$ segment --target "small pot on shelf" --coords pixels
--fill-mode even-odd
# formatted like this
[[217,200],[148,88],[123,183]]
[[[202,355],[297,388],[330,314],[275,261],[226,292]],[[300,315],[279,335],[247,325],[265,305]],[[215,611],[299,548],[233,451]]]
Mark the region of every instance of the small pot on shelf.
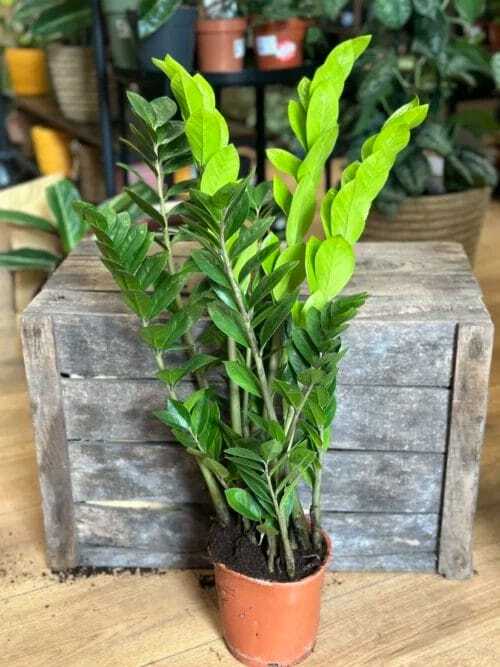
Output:
[[198,64],[201,71],[206,72],[237,72],[243,70],[244,59],[246,48],[246,40],[247,20],[243,18],[232,18],[230,19],[199,19],[196,26],[197,38],[197,48]]
[[49,46],[48,51],[50,72],[55,95],[64,117],[77,122],[97,122],[99,110],[97,83],[97,75],[94,60],[93,50],[89,47],[64,45],[56,43]]
[[306,32],[309,26],[308,21],[298,18],[291,18],[284,21],[272,21],[256,25],[253,30],[256,56],[259,69],[264,70],[287,69],[301,66],[303,62],[303,45]]
[[224,637],[227,647],[234,657],[248,667],[266,667],[273,664],[285,666],[297,664],[309,656],[314,647],[319,626],[321,591],[326,571],[332,556],[332,546],[329,537],[324,533],[326,554],[322,564],[314,573],[300,580],[288,582],[279,582],[253,578],[235,571],[221,563],[215,563],[214,570],[216,588]]
[[4,56],[8,71],[11,85],[14,93],[18,96],[35,96],[47,94],[49,90],[49,82],[47,68],[46,54],[42,49],[38,48],[9,47],[5,49]]

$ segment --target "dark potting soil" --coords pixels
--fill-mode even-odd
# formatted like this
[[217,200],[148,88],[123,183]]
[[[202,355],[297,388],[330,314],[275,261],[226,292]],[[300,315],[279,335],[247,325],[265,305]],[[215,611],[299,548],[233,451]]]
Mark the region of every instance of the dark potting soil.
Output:
[[[245,534],[242,524],[233,521],[227,528],[214,521],[209,534],[208,552],[213,562],[219,562],[240,573],[254,578],[273,581],[286,582],[290,581],[287,575],[283,557],[276,558],[275,573],[270,573],[267,566],[266,539],[261,547],[254,542]],[[318,570],[327,554],[325,544],[321,554],[316,553],[313,549],[307,550],[298,545],[294,550],[296,570],[294,581],[302,579]]]

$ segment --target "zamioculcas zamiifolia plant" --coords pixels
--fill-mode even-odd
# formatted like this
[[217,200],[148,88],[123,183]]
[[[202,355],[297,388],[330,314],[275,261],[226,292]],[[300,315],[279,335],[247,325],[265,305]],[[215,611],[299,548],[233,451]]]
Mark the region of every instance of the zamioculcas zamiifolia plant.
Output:
[[[338,136],[339,99],[354,63],[370,43],[367,35],[337,45],[311,80],[303,78],[298,87],[298,99],[288,103],[289,124],[303,149],[301,158],[281,149],[268,150],[269,160],[295,187],[291,188],[277,175],[272,187],[274,199],[286,217],[286,243],[281,243],[271,230],[270,185],[255,186],[239,176],[240,160],[224,119],[215,106],[214,93],[202,75],[191,75],[169,57],[155,63],[167,76],[184,121],[172,121],[177,105],[165,97],[149,103],[135,94],[128,95],[135,115],[134,144],[156,175],[158,206],[148,211],[162,226],[161,247],[154,247],[154,235],[144,226],[132,224],[128,215],[79,203],[78,209],[95,232],[103,260],[122,291],[124,299],[141,320],[141,337],[151,348],[167,395],[164,407],[156,413],[198,463],[213,502],[217,520],[211,535],[210,552],[216,564],[216,584],[237,588],[236,596],[220,595],[227,644],[239,659],[285,664],[301,659],[311,649],[317,627],[321,579],[330,545],[321,527],[321,479],[323,454],[330,445],[330,432],[336,409],[335,388],[343,351],[341,335],[366,299],[366,294],[340,295],[354,273],[356,246],[372,203],[386,181],[398,154],[409,144],[411,130],[424,121],[428,109],[415,99],[396,111],[362,147],[360,159],[346,167],[339,188],[327,192],[319,206],[324,238],[307,236],[317,212],[321,174]],[[165,172],[190,151],[200,177],[189,185],[187,198],[174,210],[186,221],[179,234],[171,235],[165,203],[172,191],[164,187]],[[259,635],[237,610],[261,579],[290,583],[268,586],[269,596],[252,601]],[[177,263],[175,243],[194,242],[188,261]],[[182,290],[191,274],[199,274],[202,280],[187,294]],[[296,606],[298,618],[290,619],[288,605]],[[294,603],[286,591],[298,586]],[[238,587],[241,579],[252,584],[243,591]],[[259,615],[273,613],[271,625]],[[191,375],[197,379],[198,389],[188,380]],[[301,299],[305,284],[309,295]]]

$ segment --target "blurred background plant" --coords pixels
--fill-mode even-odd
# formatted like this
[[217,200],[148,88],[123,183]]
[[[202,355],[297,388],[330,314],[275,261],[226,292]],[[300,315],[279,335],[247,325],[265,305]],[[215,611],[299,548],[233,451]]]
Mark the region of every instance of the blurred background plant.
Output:
[[414,143],[399,157],[393,173],[377,201],[377,209],[388,214],[394,214],[406,197],[464,191],[472,188],[496,185],[496,171],[482,151],[478,150],[478,134],[498,130],[498,124],[493,113],[471,110],[466,113],[453,113],[457,92],[463,97],[479,88],[491,88],[494,77],[499,75],[496,58],[492,58],[483,44],[485,36],[479,22],[486,8],[484,0],[374,0],[367,8],[365,31],[373,34],[372,46],[359,62],[355,74],[355,96],[345,113],[344,122],[348,128],[349,156],[357,155],[364,140],[379,129],[386,114],[391,112],[410,96],[418,95],[421,101],[430,103],[429,121],[419,129]]

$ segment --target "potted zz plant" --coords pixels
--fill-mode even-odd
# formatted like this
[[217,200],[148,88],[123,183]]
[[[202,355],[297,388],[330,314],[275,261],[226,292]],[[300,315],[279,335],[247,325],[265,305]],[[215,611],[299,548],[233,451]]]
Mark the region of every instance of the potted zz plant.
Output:
[[[213,560],[224,634],[229,650],[246,665],[295,664],[312,652],[318,627],[321,584],[331,556],[331,542],[321,526],[321,484],[323,455],[330,443],[330,428],[336,411],[335,386],[343,351],[341,335],[364,302],[366,294],[339,295],[351,278],[355,265],[354,246],[362,233],[371,203],[383,186],[399,152],[409,144],[411,130],[423,121],[428,110],[416,99],[397,110],[363,146],[361,158],[345,169],[340,188],[324,195],[320,207],[324,238],[306,237],[314,218],[322,171],[337,139],[339,99],[353,64],[369,44],[367,35],[337,45],[311,79],[303,78],[298,87],[299,99],[289,102],[289,122],[303,150],[302,159],[282,149],[270,149],[268,159],[296,185],[291,190],[278,175],[273,183],[274,200],[286,217],[286,241],[283,245],[270,229],[275,219],[268,184],[252,186],[250,180],[239,178],[239,155],[229,140],[228,126],[216,107],[212,89],[201,75],[192,76],[170,57],[155,63],[167,74],[184,122],[172,121],[177,106],[167,97],[148,102],[134,93],[128,94],[135,116],[135,135],[142,138],[136,150],[143,153],[157,180],[156,206],[144,206],[163,231],[152,233],[143,225],[132,225],[128,216],[80,202],[76,207],[95,233],[105,267],[109,268],[125,300],[140,319],[140,336],[151,348],[158,365],[158,378],[165,386],[166,402],[156,413],[198,464],[210,495],[216,517],[211,530],[209,552]],[[185,220],[180,232],[170,235],[166,200],[179,191],[165,188],[165,175],[192,155],[200,176],[188,185],[187,198],[173,210]],[[194,242],[189,259],[179,265],[176,243]],[[193,273],[202,278],[189,294],[182,288]],[[300,299],[302,284],[308,285],[309,297]]]
[[376,201],[377,212],[369,217],[365,234],[365,240],[448,240],[462,243],[469,257],[473,261],[491,190],[497,179],[494,167],[477,146],[477,139],[468,131],[474,112],[452,115],[453,101],[464,88],[471,90],[478,86],[480,80],[488,82],[494,73],[489,54],[481,46],[476,23],[484,9],[484,3],[457,0],[448,7],[439,2],[377,0],[371,5],[368,22],[374,33],[374,47],[361,60],[356,74],[357,102],[351,110],[352,123],[351,140],[356,146],[380,126],[386,113],[398,107],[402,100],[413,94],[430,103],[429,121],[419,130],[414,143],[401,154],[387,183]]

